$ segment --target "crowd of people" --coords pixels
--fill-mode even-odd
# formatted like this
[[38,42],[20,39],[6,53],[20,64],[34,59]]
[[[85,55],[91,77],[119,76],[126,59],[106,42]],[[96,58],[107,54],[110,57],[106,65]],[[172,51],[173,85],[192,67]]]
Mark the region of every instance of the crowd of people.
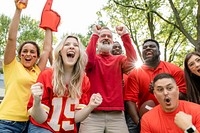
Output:
[[[144,62],[141,67],[137,68],[134,66],[138,59],[129,34],[125,26],[116,26],[116,32],[121,39],[123,46],[117,41],[113,40],[113,33],[107,26],[93,25],[92,29],[93,31],[86,50],[78,37],[74,35],[65,36],[59,44],[52,50],[52,32],[57,32],[60,20],[59,14],[51,9],[52,4],[52,0],[47,0],[42,13],[39,27],[45,30],[45,35],[42,52],[40,54],[40,49],[37,43],[33,41],[26,41],[19,46],[18,50],[18,54],[15,54],[17,49],[17,34],[22,10],[17,5],[17,0],[15,0],[16,8],[15,12],[9,27],[8,37],[4,55],[4,61],[3,66],[6,94],[0,106],[0,132],[29,133],[92,133],[155,133],[160,132],[169,133],[199,133],[200,129],[200,93],[200,53],[195,51],[187,54],[184,61],[184,70],[174,64],[160,60],[160,45],[155,39],[149,39],[145,40],[142,46],[142,57]],[[46,68],[48,60],[51,62],[52,67]],[[123,54],[122,46],[126,50]]]

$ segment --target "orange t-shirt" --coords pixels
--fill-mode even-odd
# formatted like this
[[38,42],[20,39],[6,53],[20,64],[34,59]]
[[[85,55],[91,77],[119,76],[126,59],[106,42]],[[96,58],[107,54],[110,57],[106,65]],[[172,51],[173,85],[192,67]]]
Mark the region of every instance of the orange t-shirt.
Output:
[[161,107],[162,106],[158,105],[151,110],[144,114],[141,120],[141,133],[161,133],[159,132],[166,133],[183,133],[183,132],[174,122],[174,118],[176,114],[180,111],[182,111],[192,116],[192,121],[193,125],[197,128],[198,131],[200,131],[200,105],[190,102],[180,100],[178,108],[175,111],[171,112],[164,112]]

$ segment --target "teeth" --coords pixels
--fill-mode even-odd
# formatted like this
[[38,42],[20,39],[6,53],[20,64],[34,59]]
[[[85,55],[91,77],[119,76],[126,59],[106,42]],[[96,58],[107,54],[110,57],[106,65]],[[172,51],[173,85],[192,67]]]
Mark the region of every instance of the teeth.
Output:
[[146,55],[151,55],[152,53],[151,52],[147,52]]
[[74,54],[74,52],[72,51],[70,51],[66,54]]
[[110,44],[110,41],[104,40],[106,41],[101,42],[104,44]]

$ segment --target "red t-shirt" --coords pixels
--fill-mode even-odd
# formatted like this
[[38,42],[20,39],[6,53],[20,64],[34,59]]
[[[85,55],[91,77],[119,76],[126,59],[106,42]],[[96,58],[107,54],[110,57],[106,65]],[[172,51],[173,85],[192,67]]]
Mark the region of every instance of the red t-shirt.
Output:
[[[41,72],[37,80],[37,82],[43,83],[44,87],[44,92],[42,98],[42,105],[46,111],[48,115],[48,116],[47,120],[43,123],[42,124],[38,124],[32,117],[30,117],[30,121],[35,125],[45,128],[55,133],[65,132],[66,133],[75,133],[77,132],[76,125],[74,118],[75,110],[78,110],[81,104],[87,104],[89,99],[88,97],[89,89],[90,85],[89,80],[85,75],[82,85],[82,93],[83,93],[80,100],[78,99],[74,99],[66,97],[58,97],[53,94],[52,77],[53,69],[49,68]],[[28,106],[28,110],[32,107],[33,101],[33,97],[31,96]]]
[[167,73],[171,74],[175,79],[180,92],[186,93],[186,88],[184,74],[183,70],[177,66],[173,64],[168,62],[160,61],[160,62],[157,68],[155,69],[150,68],[145,65],[141,66],[140,68],[136,68],[131,71],[128,77],[127,86],[125,89],[125,93],[124,100],[127,101],[132,101],[138,104],[138,109],[145,101],[150,100],[152,100],[156,103],[154,104],[158,104],[158,103],[154,95],[149,92],[149,86],[150,84],[153,80],[156,75],[164,72]]
[[109,55],[96,54],[96,49],[97,41],[99,37],[98,35],[93,34],[86,50],[88,55],[88,63],[86,68],[86,72],[91,84],[91,92],[94,93],[99,93],[103,96],[103,101],[100,106],[94,109],[97,110],[124,110],[123,91],[122,84],[122,80],[123,72],[129,70],[134,67],[133,66],[133,62],[137,59],[135,50],[134,49],[129,36],[130,35],[126,34],[121,37],[125,48],[126,50],[126,56],[122,55],[117,55],[107,54]]
[[190,102],[180,100],[178,108],[174,111],[172,112],[168,112],[168,113],[163,111],[160,105],[158,105],[151,110],[146,113],[142,116],[141,123],[141,133],[161,133],[159,132],[166,133],[183,133],[183,132],[174,122],[174,118],[176,114],[180,111],[184,111],[183,112],[192,116],[192,121],[193,125],[197,128],[198,131],[200,131],[200,105]]

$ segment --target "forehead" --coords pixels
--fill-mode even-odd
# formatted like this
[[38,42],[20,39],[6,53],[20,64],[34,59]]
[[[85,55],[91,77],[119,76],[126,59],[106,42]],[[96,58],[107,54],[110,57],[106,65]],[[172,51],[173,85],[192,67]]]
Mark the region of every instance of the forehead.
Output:
[[153,45],[157,46],[158,45],[154,42],[152,41],[148,41],[144,43],[143,46]]
[[157,80],[154,84],[154,87],[164,87],[168,85],[176,85],[176,83],[173,79],[169,78],[165,78]]
[[113,42],[113,46],[120,46],[121,48],[121,45],[120,44],[115,42],[114,44]]
[[111,30],[107,29],[103,29],[100,31],[100,35],[105,34],[107,34],[112,35],[112,34]]
[[65,43],[70,43],[68,42],[73,43],[78,43],[78,40],[77,39],[73,37],[70,37],[66,39]]
[[192,55],[188,61],[189,64],[191,62],[198,58],[199,60],[200,57],[197,55]]
[[34,45],[30,43],[25,44],[22,48],[23,49],[36,49],[38,48]]

